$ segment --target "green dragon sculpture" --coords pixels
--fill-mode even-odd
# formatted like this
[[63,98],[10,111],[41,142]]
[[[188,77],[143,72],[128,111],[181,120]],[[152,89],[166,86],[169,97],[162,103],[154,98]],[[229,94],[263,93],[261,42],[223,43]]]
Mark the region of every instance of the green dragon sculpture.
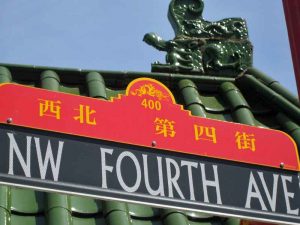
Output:
[[175,32],[175,37],[173,40],[165,41],[161,37],[154,33],[147,33],[144,37],[145,42],[159,50],[167,52],[166,59],[166,64],[158,63],[152,64],[152,72],[167,72],[197,74],[204,74],[223,75],[234,77],[252,65],[252,58],[253,52],[251,43],[248,39],[248,32],[245,20],[238,18],[229,18],[214,22],[210,22],[203,19],[202,14],[204,8],[204,4],[203,0],[172,0],[169,7],[168,18]]

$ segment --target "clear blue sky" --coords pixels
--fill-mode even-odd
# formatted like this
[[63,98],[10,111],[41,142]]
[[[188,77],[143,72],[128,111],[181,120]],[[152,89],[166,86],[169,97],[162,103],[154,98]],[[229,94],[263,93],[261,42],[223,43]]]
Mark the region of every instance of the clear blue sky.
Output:
[[[169,0],[115,0],[111,1],[97,0],[1,0],[0,29],[0,62],[4,63],[23,64],[87,69],[110,70],[149,71],[151,63],[158,60],[164,62],[165,53],[156,50],[142,42],[143,35],[148,32],[156,32],[165,39],[172,39],[174,34],[167,18]],[[208,20],[217,20],[229,17],[242,17],[247,20],[250,38],[254,46],[254,66],[275,79],[295,94],[297,93],[283,10],[281,0],[205,0],[204,18]]]

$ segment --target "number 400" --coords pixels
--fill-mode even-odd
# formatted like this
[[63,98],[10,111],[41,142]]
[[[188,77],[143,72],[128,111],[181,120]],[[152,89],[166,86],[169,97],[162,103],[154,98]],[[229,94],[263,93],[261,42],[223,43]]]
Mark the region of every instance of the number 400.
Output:
[[150,99],[151,100],[145,99],[143,99],[142,103],[141,104],[144,108],[154,110],[160,111],[162,106],[161,107],[161,103],[159,101],[155,101]]

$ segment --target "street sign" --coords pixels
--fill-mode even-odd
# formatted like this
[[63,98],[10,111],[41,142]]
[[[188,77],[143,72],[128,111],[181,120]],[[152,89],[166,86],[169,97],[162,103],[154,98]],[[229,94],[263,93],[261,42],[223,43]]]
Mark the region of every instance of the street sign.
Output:
[[224,216],[228,216],[287,224],[299,224],[300,193],[298,172],[239,163],[175,152],[165,151],[119,143],[31,129],[10,125],[0,125],[1,156],[0,161],[0,180],[1,184],[69,194],[73,194],[108,200],[114,200],[145,204],[151,206],[204,212]]
[[135,79],[128,86],[125,94],[107,101],[51,91],[14,84],[5,84],[0,86],[0,102],[1,108],[0,123],[9,123],[21,126],[69,134],[142,146],[163,150],[186,153],[190,154],[272,167],[300,171],[297,148],[292,138],[280,131],[250,126],[234,123],[192,116],[189,111],[183,110],[182,106],[177,104],[170,90],[161,83],[155,80],[146,78]]

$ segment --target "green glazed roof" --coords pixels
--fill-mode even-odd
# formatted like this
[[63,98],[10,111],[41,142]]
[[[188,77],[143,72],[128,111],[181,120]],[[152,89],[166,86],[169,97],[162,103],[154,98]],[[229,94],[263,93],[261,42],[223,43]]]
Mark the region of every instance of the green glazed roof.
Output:
[[[106,99],[124,92],[128,83],[137,77],[149,77],[158,80],[166,85],[173,93],[177,102],[197,116],[248,124],[253,126],[268,127],[284,131],[291,135],[300,148],[300,111],[298,99],[291,94],[277,82],[252,67],[236,78],[224,77],[217,77],[202,75],[187,75],[164,73],[151,73],[137,72],[99,71],[28,66],[0,64],[0,83],[11,82],[58,91],[92,97]],[[165,209],[160,209],[139,205],[99,200],[51,193],[46,193],[23,189],[0,186],[0,225],[7,225],[237,225],[241,223],[239,219],[217,217],[205,214],[190,212],[183,212]]]

